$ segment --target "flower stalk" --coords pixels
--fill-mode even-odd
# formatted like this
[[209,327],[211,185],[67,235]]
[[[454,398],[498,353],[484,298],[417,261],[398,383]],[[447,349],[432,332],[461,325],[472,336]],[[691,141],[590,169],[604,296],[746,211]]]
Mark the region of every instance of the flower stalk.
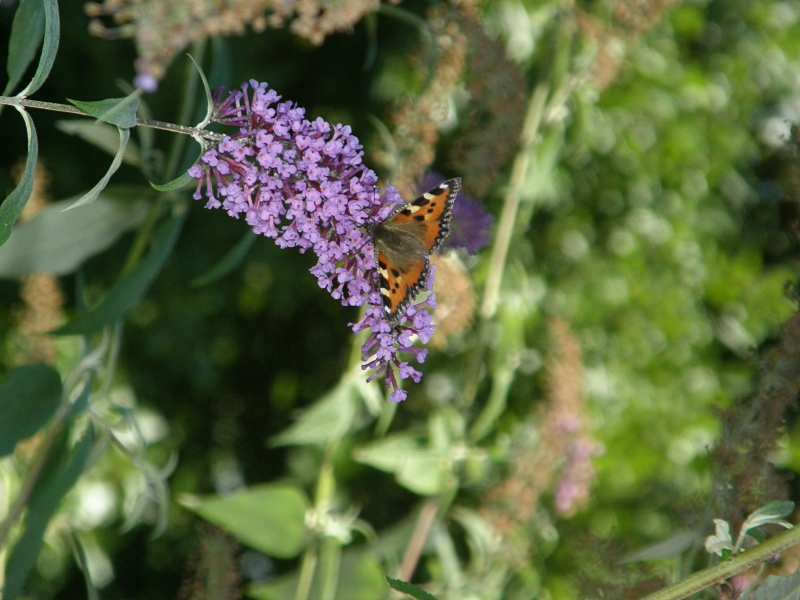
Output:
[[787,549],[800,543],[800,527],[795,527],[729,560],[694,574],[674,585],[644,597],[642,600],[679,600],[739,573],[746,571],[752,567]]
[[[71,114],[84,117],[96,118],[81,109],[71,105],[40,101],[27,98],[0,96],[0,105],[7,105],[24,108],[40,109]],[[222,139],[223,135],[202,129],[154,120],[137,118],[135,122],[137,126],[152,128],[204,139],[211,141],[218,141]]]
[[[302,253],[312,251],[319,260],[310,270],[322,288],[345,306],[364,306],[363,316],[351,326],[354,333],[370,330],[362,349],[362,369],[371,371],[368,380],[383,376],[392,401],[403,401],[408,395],[400,386],[404,378],[419,382],[422,374],[399,355],[412,355],[419,364],[425,360],[428,351],[415,345],[416,340],[426,343],[435,331],[428,309],[436,306],[433,293],[390,321],[384,312],[371,228],[387,219],[402,201],[396,188],[389,184],[381,193],[376,173],[363,164],[364,150],[348,125],[332,125],[320,118],[311,121],[305,117],[305,110],[282,98],[265,84],[252,80],[223,98],[222,89],[216,93],[211,121],[237,129],[235,133],[224,137],[219,144],[206,148],[200,159],[187,173],[198,180],[194,200],[206,199],[206,209],[221,209],[234,218],[243,217],[256,234],[272,238],[280,248],[296,248]],[[423,284],[430,292],[433,282],[433,267]]]

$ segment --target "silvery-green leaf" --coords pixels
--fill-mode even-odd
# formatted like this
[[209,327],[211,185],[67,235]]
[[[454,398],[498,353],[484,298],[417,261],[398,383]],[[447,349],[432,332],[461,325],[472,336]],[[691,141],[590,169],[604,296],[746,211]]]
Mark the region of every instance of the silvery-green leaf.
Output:
[[[76,136],[105,151],[113,156],[117,154],[119,147],[119,134],[117,128],[105,123],[87,119],[65,119],[56,121],[55,126],[64,133]],[[141,166],[140,154],[136,142],[128,141],[123,157],[123,162],[136,167]]]
[[62,212],[64,208],[73,204],[79,196],[50,204],[31,220],[13,229],[7,243],[0,247],[0,277],[15,278],[30,272],[51,273],[57,275],[72,273],[88,258],[97,254],[109,247],[127,230],[138,226],[146,216],[148,205],[146,189],[130,186],[113,186],[105,189],[94,203],[73,211]]
[[730,526],[726,521],[719,519],[714,519],[715,527],[715,534],[708,536],[705,541],[705,548],[710,553],[715,553],[722,556],[723,550],[727,550],[734,551],[733,541],[730,532]]

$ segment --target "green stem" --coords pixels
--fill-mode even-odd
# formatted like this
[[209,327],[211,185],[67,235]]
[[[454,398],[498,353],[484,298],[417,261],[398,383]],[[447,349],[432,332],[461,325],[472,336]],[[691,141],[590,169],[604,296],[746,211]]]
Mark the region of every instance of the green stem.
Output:
[[317,546],[316,542],[312,542],[307,547],[303,555],[295,600],[308,600],[310,593],[317,561]]
[[329,441],[326,447],[317,484],[315,495],[315,507],[319,510],[325,510],[327,509],[335,491],[335,476],[333,470],[333,460],[338,444],[338,439],[334,439]]
[[[0,96],[0,105],[8,105],[26,108],[32,108],[67,113],[92,118],[94,117],[74,106],[15,97],[10,97]],[[192,127],[188,127],[154,120],[137,118],[136,121],[137,126],[152,128],[195,137],[199,137],[214,141],[219,141],[223,139],[224,135]]]
[[492,381],[492,388],[487,402],[478,416],[471,426],[468,437],[470,442],[474,444],[478,442],[491,432],[496,421],[505,410],[507,405],[507,396],[514,377],[515,370],[503,365],[495,371]]
[[380,438],[384,437],[392,423],[397,411],[399,403],[393,402],[384,402],[382,409],[377,421],[373,435],[376,438]]
[[113,383],[120,352],[122,340],[123,322],[119,321],[111,328],[109,345],[106,366],[104,370],[105,376],[100,388],[97,393],[97,397],[101,398],[105,397]]
[[[530,165],[532,148],[536,142],[543,116],[549,91],[548,84],[541,84],[532,92],[519,141],[519,149],[514,160],[508,186],[496,232],[480,311],[479,338],[490,335],[488,323],[496,312],[499,303],[500,289],[510,246],[519,211],[521,199],[521,190],[526,180]],[[467,408],[473,404],[477,392],[485,346],[478,345],[468,360],[469,366],[465,375],[462,394],[462,405]]]
[[483,319],[489,320],[497,310],[500,288],[521,199],[521,191],[527,177],[531,159],[531,151],[536,141],[549,89],[548,84],[540,84],[534,91],[531,97],[520,137],[520,147],[513,164],[508,187],[495,237],[480,314]]
[[150,205],[148,214],[145,221],[142,226],[138,229],[136,237],[120,273],[120,280],[129,273],[139,262],[145,250],[161,211],[161,202],[154,202]]
[[720,582],[734,575],[745,571],[754,566],[787,549],[800,543],[800,527],[795,527],[732,559],[696,573],[674,585],[647,596],[641,600],[678,600],[689,596],[716,583]]
[[322,542],[321,561],[321,583],[320,600],[335,600],[341,561],[342,548],[339,540],[329,537]]
[[[338,579],[338,560],[336,560],[335,573],[331,573],[334,558],[327,544],[329,540],[325,540],[321,541],[317,539],[308,545],[303,556],[297,591],[294,600],[308,600],[319,556],[320,543],[322,544],[323,558],[323,588],[332,589],[334,596]],[[327,512],[332,498],[335,492],[335,476],[333,466],[333,460],[338,444],[338,439],[329,442],[325,449],[315,492],[314,506],[313,510],[319,513]],[[337,540],[330,541],[338,543]]]

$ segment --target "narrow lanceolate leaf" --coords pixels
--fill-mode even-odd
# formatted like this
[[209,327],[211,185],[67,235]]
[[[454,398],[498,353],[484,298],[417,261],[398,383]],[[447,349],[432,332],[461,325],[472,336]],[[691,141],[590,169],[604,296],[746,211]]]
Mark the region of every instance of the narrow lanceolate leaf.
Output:
[[242,239],[215,265],[207,272],[201,276],[196,278],[189,283],[193,287],[198,287],[207,285],[221,278],[236,268],[242,261],[257,238],[252,232],[248,231]]
[[130,136],[130,129],[118,128],[119,136],[119,145],[118,150],[108,170],[101,180],[88,192],[72,205],[62,210],[67,211],[93,202],[107,185],[111,177],[121,165]]
[[13,19],[8,48],[7,72],[9,79],[2,95],[7,95],[12,92],[21,79],[34,57],[43,37],[45,24],[43,0],[20,0],[19,5]]
[[431,594],[412,584],[399,580],[386,577],[386,581],[391,588],[408,595],[418,600],[437,600],[436,597]]
[[67,430],[60,436],[53,449],[50,462],[46,464],[28,503],[24,531],[14,547],[7,561],[5,571],[5,584],[3,590],[3,600],[16,600],[20,595],[28,575],[39,553],[47,526],[56,511],[61,500],[85,470],[94,440],[94,432],[91,426],[74,448],[70,450],[68,446],[69,435]]
[[131,128],[136,126],[136,113],[139,103],[138,93],[134,92],[135,93],[124,98],[113,98],[96,101],[81,101],[68,99],[69,102],[99,120],[121,128]]
[[677,556],[683,552],[693,544],[697,538],[697,534],[691,531],[679,531],[663,541],[652,544],[623,556],[619,563],[625,563],[646,561],[661,560]]
[[21,114],[25,122],[28,139],[28,154],[25,169],[18,185],[0,205],[0,247],[8,240],[12,229],[32,193],[34,171],[38,155],[38,142],[34,125],[32,119],[28,113],[20,107],[15,107]]
[[59,18],[57,0],[43,0],[45,26],[44,24],[44,37],[42,49],[38,66],[33,78],[23,91],[18,94],[19,97],[26,97],[34,93],[41,87],[48,77],[56,56],[59,42],[60,32],[60,22]]
[[94,380],[94,373],[92,373],[84,380],[84,386],[78,396],[73,399],[69,407],[67,414],[67,420],[72,420],[81,414],[89,407],[90,403],[93,382]]
[[9,455],[14,449],[17,443],[32,436],[47,423],[59,406],[62,395],[62,384],[58,372],[43,363],[16,367],[5,382],[0,385],[0,457]]
[[794,509],[794,503],[790,501],[773,501],[750,514],[742,525],[740,530],[751,537],[757,537],[756,532],[750,531],[765,524],[777,524],[789,529],[793,527],[792,523],[780,518],[791,514]]
[[172,191],[186,187],[191,183],[196,183],[196,180],[187,173],[183,173],[181,176],[165,184],[159,185],[151,182],[150,185],[158,191],[165,192]]
[[114,287],[96,307],[75,317],[76,318],[53,333],[65,335],[88,334],[98,331],[119,321],[142,298],[170,254],[182,226],[185,217],[184,213],[165,220],[157,229],[153,236],[154,247],[138,266],[119,282]]
[[[55,122],[56,128],[65,133],[76,136],[114,156],[118,152],[119,138],[117,127],[91,119],[63,119]],[[128,141],[122,161],[137,168],[141,166],[141,154],[137,145],[134,141]]]
[[77,197],[52,203],[30,220],[14,228],[7,243],[0,248],[0,278],[15,278],[30,272],[39,272],[60,275],[72,273],[87,259],[110,247],[124,232],[141,224],[147,213],[149,203],[146,197],[153,194],[147,189],[135,186],[111,186],[103,191],[97,201],[76,211],[62,212],[64,208],[74,204]]
[[748,519],[761,517],[768,518],[778,518],[785,517],[791,514],[795,507],[794,502],[788,501],[773,501],[753,512]]
[[205,91],[207,103],[207,112],[203,120],[197,127],[202,128],[206,126],[211,120],[213,113],[214,105],[211,90],[206,77],[200,66],[191,55],[188,55],[198,72]]

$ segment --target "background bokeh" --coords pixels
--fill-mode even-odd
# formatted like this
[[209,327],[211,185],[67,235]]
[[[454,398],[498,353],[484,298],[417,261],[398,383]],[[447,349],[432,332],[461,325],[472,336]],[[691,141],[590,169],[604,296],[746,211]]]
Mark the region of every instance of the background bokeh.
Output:
[[[307,271],[316,260],[259,237],[232,271],[206,285],[193,285],[249,233],[245,223],[203,208],[184,190],[166,202],[191,204],[175,248],[147,293],[114,331],[120,342],[115,368],[103,367],[87,418],[96,428],[130,436],[142,463],[107,444],[61,505],[27,584],[32,597],[84,598],[87,569],[76,564],[70,535],[87,549],[89,578],[102,598],[211,598],[203,568],[214,563],[229,575],[215,597],[296,598],[298,569],[311,555],[340,571],[338,599],[388,598],[382,575],[405,576],[443,599],[639,597],[709,564],[702,545],[715,517],[739,525],[747,514],[772,500],[796,499],[800,462],[794,413],[800,377],[795,325],[800,173],[792,126],[800,117],[800,1],[748,0],[673,2],[666,0],[429,2],[410,0],[401,3],[127,2],[97,4],[60,1],[61,39],[52,74],[35,98],[59,103],[124,96],[137,75],[157,80],[157,90],[140,98],[148,118],[176,123],[186,98],[197,103],[187,123],[198,123],[206,107],[186,51],[201,63],[213,86],[263,80],[314,118],[349,124],[366,148],[365,162],[410,199],[427,170],[463,179],[464,191],[494,216],[491,242],[474,256],[455,251],[438,259],[442,335],[432,341],[421,384],[408,383],[409,400],[389,406],[378,383],[364,385],[352,324],[360,313],[333,300]],[[309,526],[303,551],[270,554],[207,525],[193,501],[232,495],[263,483],[286,483],[306,495],[310,504],[354,535]],[[39,195],[57,201],[84,193],[103,176],[112,158],[107,152],[58,128],[59,113],[32,110],[40,141]],[[116,283],[138,232],[132,229],[72,273],[52,279],[62,296],[51,305],[58,325],[73,316],[81,297],[94,304]],[[143,167],[124,164],[111,181],[132,186],[152,205],[165,199],[147,188],[185,172],[199,152],[193,142],[159,130],[150,143],[133,131],[140,148],[153,148]],[[23,290],[30,281],[0,273],[1,375],[31,361],[23,318],[35,303]],[[0,186],[7,196],[26,148],[23,122],[7,106],[0,119]],[[3,460],[2,505],[6,511],[28,471],[36,439]],[[46,360],[66,377],[83,351],[80,336],[62,336]],[[619,566],[620,558],[668,538],[678,540],[669,554]],[[414,526],[424,528],[430,533],[418,559],[403,571]],[[0,4],[0,41],[8,39],[17,4]],[[144,485],[146,469],[163,470],[164,496]],[[307,418],[324,405],[331,431]],[[463,290],[446,303],[447,289]]]

